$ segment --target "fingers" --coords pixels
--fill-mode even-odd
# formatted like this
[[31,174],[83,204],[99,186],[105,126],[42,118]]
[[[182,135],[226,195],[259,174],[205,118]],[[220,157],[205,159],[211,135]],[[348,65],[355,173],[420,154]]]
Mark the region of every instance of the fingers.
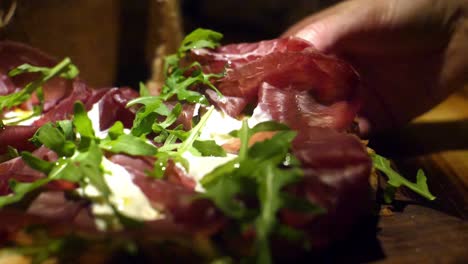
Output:
[[[346,1],[304,19],[286,31],[283,36],[296,36],[307,40],[314,44],[319,50],[324,51],[334,50],[337,44],[348,37],[363,31],[367,31],[373,25],[380,23],[381,15],[381,4],[374,4],[379,1],[357,0],[353,1]],[[371,4],[368,2],[374,2]]]

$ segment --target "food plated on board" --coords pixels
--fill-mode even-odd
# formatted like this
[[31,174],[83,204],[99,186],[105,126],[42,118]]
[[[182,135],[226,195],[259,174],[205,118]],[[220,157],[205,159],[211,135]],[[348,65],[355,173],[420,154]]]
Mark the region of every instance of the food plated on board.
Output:
[[39,261],[47,259],[87,261],[87,258],[112,258],[112,252],[143,252],[150,259],[168,258],[182,262],[237,261],[248,259],[262,263],[269,263],[282,256],[323,249],[346,236],[362,219],[371,214],[373,201],[370,180],[375,168],[385,173],[389,179],[385,200],[390,201],[396,187],[403,185],[429,199],[434,199],[427,187],[423,172],[418,172],[417,183],[410,182],[391,169],[389,161],[369,150],[357,135],[355,120],[359,107],[360,79],[352,66],[337,57],[317,52],[311,43],[294,37],[220,46],[221,33],[198,28],[184,39],[177,53],[166,57],[164,68],[165,78],[158,95],[151,94],[142,83],[139,93],[129,88],[109,88],[93,89],[77,76],[79,71],[68,58],[58,61],[31,47],[13,42],[0,42],[0,102],[2,118],[0,136],[0,212],[3,254],[21,255]]

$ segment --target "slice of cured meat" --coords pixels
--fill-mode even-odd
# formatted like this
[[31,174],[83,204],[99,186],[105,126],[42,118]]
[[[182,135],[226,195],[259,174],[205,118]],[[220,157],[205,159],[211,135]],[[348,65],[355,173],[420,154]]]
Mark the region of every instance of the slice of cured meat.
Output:
[[205,49],[195,49],[190,52],[189,56],[192,61],[197,61],[204,66],[204,71],[212,73],[220,73],[226,68],[230,68],[235,69],[255,60],[270,54],[274,53],[297,52],[305,49],[311,47],[310,43],[301,39],[293,37],[278,39],[268,40],[252,43],[246,43],[225,45],[213,50]]
[[266,82],[264,82],[259,90],[258,103],[257,107],[263,112],[271,116],[273,119],[286,124],[294,129],[299,130],[309,127],[328,127],[340,130],[345,130],[353,122],[357,108],[357,104],[352,101],[341,100],[328,105],[317,102],[311,94],[307,91],[302,91],[294,89],[283,89],[277,88]]
[[[200,61],[205,72],[221,72],[226,66],[226,76],[215,81],[217,88],[227,97],[219,98],[211,91],[207,92],[210,99],[218,106],[230,115],[238,115],[248,102],[275,120],[286,124],[299,133],[293,144],[293,153],[301,162],[305,174],[302,182],[287,189],[291,193],[323,207],[327,212],[321,215],[309,214],[283,209],[280,214],[282,221],[291,226],[305,230],[313,246],[318,247],[326,246],[332,241],[343,237],[361,217],[367,213],[369,208],[369,187],[368,180],[371,169],[371,163],[365,148],[356,136],[344,133],[351,126],[359,107],[358,99],[360,86],[359,77],[351,66],[338,58],[320,53],[314,49],[310,43],[289,38],[249,44],[237,44],[225,46],[214,50],[194,50],[189,56]],[[243,99],[241,107],[233,98]]]
[[322,128],[317,127],[306,129],[297,136],[293,143],[293,153],[301,161],[304,172],[304,181],[290,188],[292,193],[319,205],[326,209],[326,213],[322,215],[310,215],[284,210],[281,215],[283,221],[289,225],[306,230],[312,243],[318,247],[323,247],[335,240],[343,238],[362,217],[368,215],[370,211],[370,200],[369,177],[372,166],[371,161],[362,143],[353,135],[337,132],[329,128]]
[[310,43],[294,38],[286,38],[247,44],[234,44],[221,47],[210,51],[205,49],[191,51],[190,59],[197,59],[202,64],[204,72],[219,72],[221,64],[226,70],[226,76],[214,82],[225,97],[219,97],[212,91],[208,90],[207,94],[212,102],[231,116],[239,115],[248,103],[254,104],[258,103],[262,110],[268,113],[276,120],[290,124],[296,124],[301,119],[299,124],[310,126],[330,127],[343,130],[350,126],[356,114],[359,105],[358,98],[360,86],[359,76],[349,64],[335,57],[326,55],[316,51]]
[[[28,73],[22,74],[12,77],[8,77],[8,72],[13,69],[23,64],[27,64],[45,67],[52,67],[59,61],[37,49],[21,43],[10,41],[2,41],[0,44],[0,95],[8,94],[17,91],[38,78],[38,74],[34,73]],[[59,78],[54,78],[43,85],[45,99],[44,110],[48,110],[63,98],[67,96],[72,91],[72,81]],[[33,99],[30,103],[37,103],[37,100],[34,96]]]

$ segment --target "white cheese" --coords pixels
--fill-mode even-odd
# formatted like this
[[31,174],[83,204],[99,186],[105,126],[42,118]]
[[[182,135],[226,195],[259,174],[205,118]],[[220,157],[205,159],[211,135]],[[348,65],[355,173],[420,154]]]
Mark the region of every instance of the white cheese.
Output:
[[121,228],[117,218],[112,210],[111,205],[121,214],[130,218],[143,221],[149,221],[163,218],[163,215],[152,207],[150,202],[138,186],[133,183],[132,177],[125,168],[108,160],[109,159],[103,158],[102,165],[104,169],[104,179],[106,183],[111,191],[109,198],[109,205],[103,197],[101,193],[90,183],[83,189],[78,190],[78,193],[93,200],[92,211],[96,218],[96,224],[101,230],[112,229],[117,229]]
[[[199,192],[205,192],[204,188],[201,186],[200,181],[204,176],[212,171],[216,168],[228,162],[237,157],[237,155],[229,154],[225,157],[221,157],[207,156],[209,157],[195,156],[187,151],[181,155],[188,161],[189,165],[189,169],[187,172],[188,175],[196,181],[196,186],[195,190]],[[177,165],[185,170],[179,163]]]
[[[231,117],[227,114],[221,111],[214,110],[209,117],[205,125],[202,129],[200,136],[200,140],[214,140],[218,145],[222,145],[234,138],[228,134],[232,131],[240,129],[242,125],[242,121]],[[253,127],[259,123],[267,121],[272,120],[271,116],[258,107],[253,110],[253,115],[249,118],[247,120],[249,127]]]
[[[219,145],[223,145],[234,138],[228,134],[232,131],[240,129],[243,121],[233,118],[221,111],[214,110],[209,117],[204,127],[201,129],[200,140],[214,140]],[[204,176],[212,171],[217,167],[226,163],[237,157],[237,155],[229,154],[225,157],[209,157],[195,156],[191,153],[187,151],[182,156],[189,162],[189,169],[186,171],[187,175],[196,181],[196,186],[195,190],[199,192],[204,192],[204,190],[200,183]],[[253,127],[259,123],[272,120],[271,116],[258,107],[255,108],[251,117],[247,119],[249,127]],[[199,107],[196,107],[195,115],[197,116]],[[186,169],[180,164],[176,164],[181,168]]]
[[32,125],[36,120],[40,119],[40,116],[34,116],[30,118],[24,120],[20,122],[17,121],[19,121],[33,114],[33,111],[25,110],[23,110],[19,108],[14,108],[14,110],[9,111],[3,114],[2,121],[5,125],[11,124],[14,123],[19,122],[15,125],[20,125],[27,126]]
[[203,127],[199,138],[202,140],[215,140],[218,145],[222,145],[232,139],[233,137],[228,134],[232,131],[240,129],[241,125],[242,125],[242,121],[236,119],[231,117],[223,112],[218,111],[214,110],[209,117],[204,127]]
[[102,139],[106,137],[108,133],[107,130],[101,131],[100,126],[100,114],[101,110],[99,101],[93,105],[91,109],[87,114],[89,119],[91,120],[93,129],[95,133],[95,136]]

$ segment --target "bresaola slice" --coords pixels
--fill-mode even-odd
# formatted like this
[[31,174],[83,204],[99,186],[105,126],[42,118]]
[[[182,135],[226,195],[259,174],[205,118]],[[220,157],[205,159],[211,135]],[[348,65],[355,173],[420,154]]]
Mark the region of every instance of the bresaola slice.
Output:
[[338,132],[329,128],[312,127],[314,128],[306,128],[300,132],[293,142],[293,153],[301,162],[304,172],[304,181],[290,188],[291,193],[304,198],[323,207],[327,212],[322,215],[312,215],[294,212],[286,209],[281,212],[282,220],[289,225],[306,230],[310,240],[315,246],[320,247],[326,246],[332,241],[343,238],[362,217],[368,215],[370,211],[370,201],[369,176],[371,172],[372,164],[364,145],[353,135]]
[[269,115],[273,119],[287,125],[296,130],[300,131],[309,127],[327,127],[339,130],[346,130],[354,120],[358,105],[353,102],[343,101],[338,101],[328,105],[317,102],[315,98],[307,91],[299,91],[295,89],[283,89],[277,88],[266,82],[263,82],[259,91],[258,102],[257,106],[259,110]]
[[297,38],[292,37],[288,38],[285,38],[261,41],[254,43],[245,43],[225,45],[213,50],[205,49],[194,49],[189,54],[190,59],[198,62],[204,66],[204,71],[212,73],[219,73],[223,72],[225,68],[234,69],[238,68],[248,63],[273,53],[298,52],[310,47],[312,47],[310,43],[304,40]]
[[291,38],[273,40],[247,44],[235,44],[224,46],[212,51],[204,50],[193,50],[189,57],[200,62],[204,71],[208,73],[226,71],[225,77],[214,81],[217,87],[225,97],[219,97],[211,91],[207,91],[208,97],[215,105],[234,117],[240,114],[248,103],[260,106],[262,110],[272,115],[273,119],[290,124],[297,124],[297,118],[304,119],[298,124],[310,126],[330,127],[343,130],[350,126],[357,112],[359,104],[358,99],[360,84],[359,77],[351,66],[338,58],[320,53],[309,42],[291,37]]
[[[9,71],[23,64],[28,64],[45,67],[52,67],[59,61],[37,49],[21,43],[10,41],[2,41],[0,44],[0,95],[3,95],[15,92],[22,88],[27,84],[37,79],[38,74],[34,73],[26,73],[11,77],[7,75]],[[71,92],[72,88],[72,81],[59,78],[54,78],[43,85],[44,94],[45,98],[44,109],[46,111],[52,107]],[[31,103],[37,103],[37,98],[33,96]],[[23,107],[27,107],[25,104]]]

